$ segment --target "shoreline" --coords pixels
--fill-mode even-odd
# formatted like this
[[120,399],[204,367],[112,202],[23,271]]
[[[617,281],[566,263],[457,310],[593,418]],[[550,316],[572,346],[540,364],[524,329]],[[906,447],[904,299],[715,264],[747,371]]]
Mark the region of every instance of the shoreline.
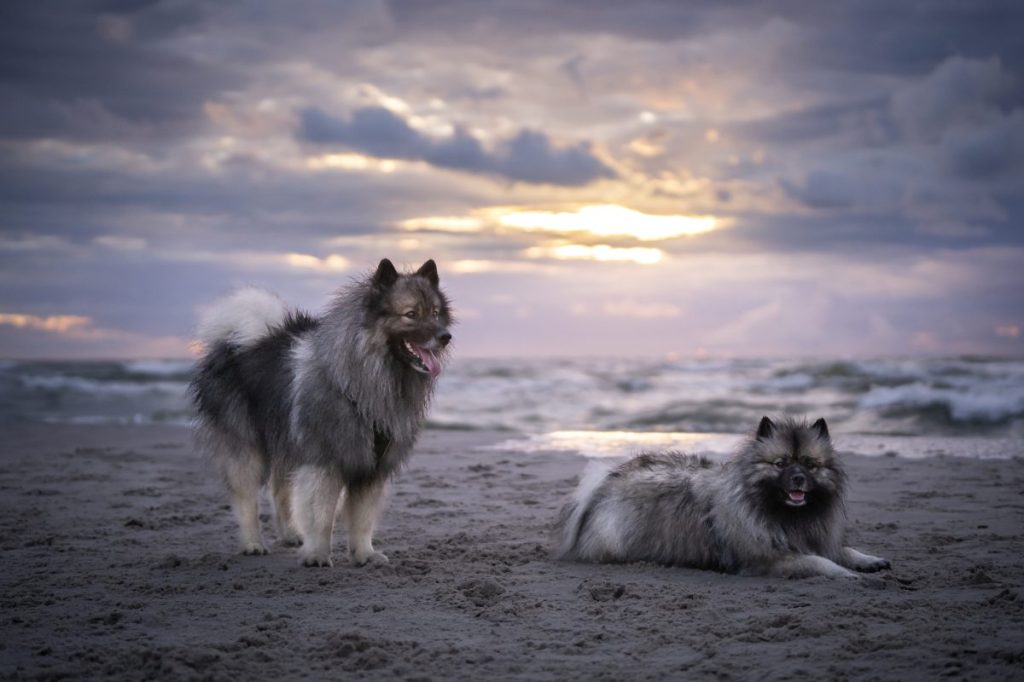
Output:
[[647,565],[593,565],[552,562],[547,558],[550,527],[586,460],[561,449],[512,450],[499,448],[517,433],[425,430],[412,460],[394,483],[375,544],[392,558],[386,567],[354,568],[344,559],[344,536],[336,530],[333,570],[300,568],[294,552],[275,545],[267,506],[262,515],[271,555],[247,558],[235,552],[235,527],[225,494],[181,427],[16,425],[0,445],[2,588],[6,636],[0,646],[0,677],[9,678],[314,678],[345,675],[365,679],[718,679],[826,677],[874,679],[951,676],[973,679],[1013,677],[1024,657],[1024,481],[1024,460],[972,458],[956,451],[926,459],[843,455],[850,478],[848,507],[850,545],[892,560],[895,569],[855,583],[818,578],[784,581]]

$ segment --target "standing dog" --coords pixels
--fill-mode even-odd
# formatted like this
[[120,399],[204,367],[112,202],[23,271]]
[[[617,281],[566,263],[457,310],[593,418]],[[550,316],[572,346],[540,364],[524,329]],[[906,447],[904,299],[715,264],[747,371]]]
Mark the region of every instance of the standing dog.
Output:
[[197,436],[226,479],[239,525],[243,553],[266,554],[258,521],[259,491],[267,483],[271,488],[279,537],[287,545],[301,545],[302,562],[308,566],[331,566],[331,543],[336,512],[343,488],[350,557],[357,564],[388,561],[372,544],[372,535],[382,505],[386,482],[410,456],[436,380],[446,358],[452,320],[447,297],[441,290],[435,262],[429,260],[413,274],[399,274],[389,260],[382,260],[374,273],[342,290],[324,316],[316,318],[300,312],[289,312],[281,300],[263,290],[243,289],[215,304],[200,321],[197,335],[206,346],[190,388],[197,411]]
[[676,453],[642,454],[609,471],[589,469],[572,500],[563,510],[559,525],[560,545],[556,553],[560,558],[600,562],[645,561],[751,575],[856,577],[849,569],[868,573],[890,567],[886,560],[859,552],[844,545],[843,528],[845,475],[831,443],[826,423],[821,418],[812,425],[788,419],[776,423],[764,416],[755,435],[747,440],[732,460],[718,466],[705,459]]

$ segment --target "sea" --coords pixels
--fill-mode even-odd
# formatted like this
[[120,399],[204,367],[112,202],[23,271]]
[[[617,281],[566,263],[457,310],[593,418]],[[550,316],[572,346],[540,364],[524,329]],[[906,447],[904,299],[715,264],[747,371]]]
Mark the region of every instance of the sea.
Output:
[[[936,358],[850,360],[764,359],[547,359],[543,360],[455,359],[440,378],[426,427],[430,429],[503,431],[515,436],[521,447],[539,449],[590,449],[599,454],[648,447],[675,447],[711,451],[729,449],[739,434],[748,433],[763,415],[795,415],[826,418],[833,433],[853,437],[864,448],[886,448],[897,439],[912,439],[917,444],[959,438],[971,440],[981,456],[1019,456],[1024,442],[1024,359],[952,357]],[[190,425],[191,416],[186,389],[194,364],[189,360],[127,360],[84,362],[0,361],[0,423],[135,424]]]

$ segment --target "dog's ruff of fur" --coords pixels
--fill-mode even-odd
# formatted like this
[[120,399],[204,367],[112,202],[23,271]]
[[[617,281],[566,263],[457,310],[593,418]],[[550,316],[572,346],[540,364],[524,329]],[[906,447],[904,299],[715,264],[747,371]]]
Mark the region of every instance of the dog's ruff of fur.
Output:
[[410,456],[451,336],[447,330],[452,321],[447,297],[440,289],[435,263],[430,260],[414,273],[400,275],[387,258],[370,274],[342,290],[321,318],[289,310],[277,296],[255,288],[242,289],[209,307],[202,315],[196,333],[205,348],[190,387],[197,411],[196,432],[199,445],[209,454],[226,482],[239,525],[243,553],[266,554],[258,517],[259,494],[264,484],[271,488],[279,542],[299,546],[304,565],[332,566],[331,549],[334,523],[340,506],[348,526],[349,556],[355,563],[386,562],[388,557],[374,549],[371,538],[385,498],[386,482]]
[[589,464],[571,501],[563,508],[557,529],[556,558],[595,562],[621,562],[644,561],[734,573],[796,578],[816,575],[848,577],[889,567],[888,561],[845,547],[843,535],[845,474],[833,448],[823,419],[812,425],[786,418],[776,423],[764,417],[756,434],[747,439],[733,459],[718,465],[703,458],[671,452],[641,454],[614,468],[602,463]]

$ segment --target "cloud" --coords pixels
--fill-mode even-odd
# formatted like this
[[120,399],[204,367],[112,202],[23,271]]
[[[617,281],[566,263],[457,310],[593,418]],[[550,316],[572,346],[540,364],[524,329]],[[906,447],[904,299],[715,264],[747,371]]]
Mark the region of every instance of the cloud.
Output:
[[[1011,0],[920,3],[847,0],[814,4],[769,0],[749,8],[717,0],[609,2],[526,0],[259,3],[151,2],[60,3],[41,0],[0,8],[0,207],[0,297],[14,314],[57,319],[71,311],[94,322],[82,329],[125,330],[141,339],[186,337],[195,307],[233,286],[257,282],[310,309],[347,278],[387,256],[415,265],[436,257],[459,307],[479,312],[466,326],[459,353],[663,352],[698,343],[735,352],[913,352],[906,339],[929,333],[936,351],[966,347],[1020,353],[1020,340],[992,330],[1020,323],[1021,268],[980,258],[978,249],[1003,250],[1020,259],[1024,46],[1018,37],[1024,6]],[[0,323],[0,354],[131,354],[129,337],[89,339]],[[690,240],[663,219],[714,215],[717,228]],[[536,219],[536,225],[502,225],[487,210],[496,207]],[[606,303],[618,314],[649,312],[641,339],[621,317],[610,321]],[[644,215],[583,216],[580,207],[627,206]],[[594,315],[565,322],[568,304],[585,305]],[[516,315],[528,310],[537,324],[523,325]],[[516,302],[496,307],[498,294]]]
[[653,265],[661,261],[664,257],[664,253],[661,249],[646,247],[614,247],[606,244],[586,245],[568,243],[548,246],[538,246],[530,247],[523,252],[527,258],[542,259],[594,261],[599,262],[628,262],[640,265]]
[[92,321],[89,317],[77,315],[58,315],[44,316],[16,313],[0,313],[0,325],[44,331],[75,336],[94,334],[96,330],[92,329]]
[[909,180],[920,177],[921,171],[913,159],[886,153],[866,153],[854,152],[840,155],[818,163],[808,169],[802,180],[795,182],[784,178],[780,183],[788,195],[810,208],[823,210],[854,209],[873,211],[891,211],[900,205]]
[[1019,67],[1024,59],[1024,48],[1019,39],[1019,26],[1024,17],[1021,5],[1013,0],[982,0],[965,3],[897,3],[875,0],[807,5],[782,1],[765,6],[765,11],[778,13],[803,26],[805,30],[803,40],[793,43],[790,49],[792,59],[785,65],[790,69],[802,63],[833,72],[851,72],[871,75],[918,74],[952,54],[986,58],[996,53]]
[[186,354],[189,340],[178,336],[159,336],[133,331],[101,327],[89,316],[64,314],[44,316],[20,313],[0,313],[0,347],[7,358],[35,359],[53,357],[94,359],[101,358],[156,358],[181,357]]
[[177,137],[203,122],[202,102],[244,82],[242,71],[223,65],[204,63],[167,47],[166,38],[200,24],[203,18],[201,3],[183,2],[169,8],[155,3],[127,3],[119,11],[114,3],[104,12],[99,5],[36,2],[5,5],[0,23],[0,61],[5,65],[0,83],[0,138],[56,137],[70,139],[120,139],[124,137]]
[[932,142],[939,140],[944,132],[955,126],[985,126],[1001,118],[1003,106],[1012,101],[1015,79],[1006,71],[998,58],[979,60],[953,56],[941,62],[925,77],[893,93],[891,105],[894,117],[901,129],[913,139]]
[[606,316],[615,317],[638,318],[642,319],[651,318],[676,318],[682,313],[681,309],[676,304],[651,301],[622,300],[624,301],[609,301],[604,303],[601,310]]
[[404,119],[385,107],[363,107],[356,110],[348,120],[334,118],[314,106],[301,111],[298,135],[301,140],[316,145],[338,145],[377,157],[423,161],[435,167],[490,174],[525,183],[573,186],[584,185],[599,179],[616,177],[615,172],[594,155],[589,144],[584,142],[564,147],[555,147],[544,133],[523,129],[512,137],[498,143],[492,151],[486,150],[480,141],[463,128],[457,127],[447,138],[435,139],[426,136],[415,129]]
[[985,126],[973,127],[958,127],[946,132],[941,141],[942,152],[951,172],[962,178],[982,180],[1018,174],[1024,169],[1024,109],[1017,109],[1013,113]]
[[805,144],[811,142],[846,137],[853,135],[877,143],[891,138],[893,134],[888,109],[888,97],[874,96],[854,101],[831,102],[787,110],[751,120],[743,120],[729,126],[729,132],[755,143],[776,145]]

